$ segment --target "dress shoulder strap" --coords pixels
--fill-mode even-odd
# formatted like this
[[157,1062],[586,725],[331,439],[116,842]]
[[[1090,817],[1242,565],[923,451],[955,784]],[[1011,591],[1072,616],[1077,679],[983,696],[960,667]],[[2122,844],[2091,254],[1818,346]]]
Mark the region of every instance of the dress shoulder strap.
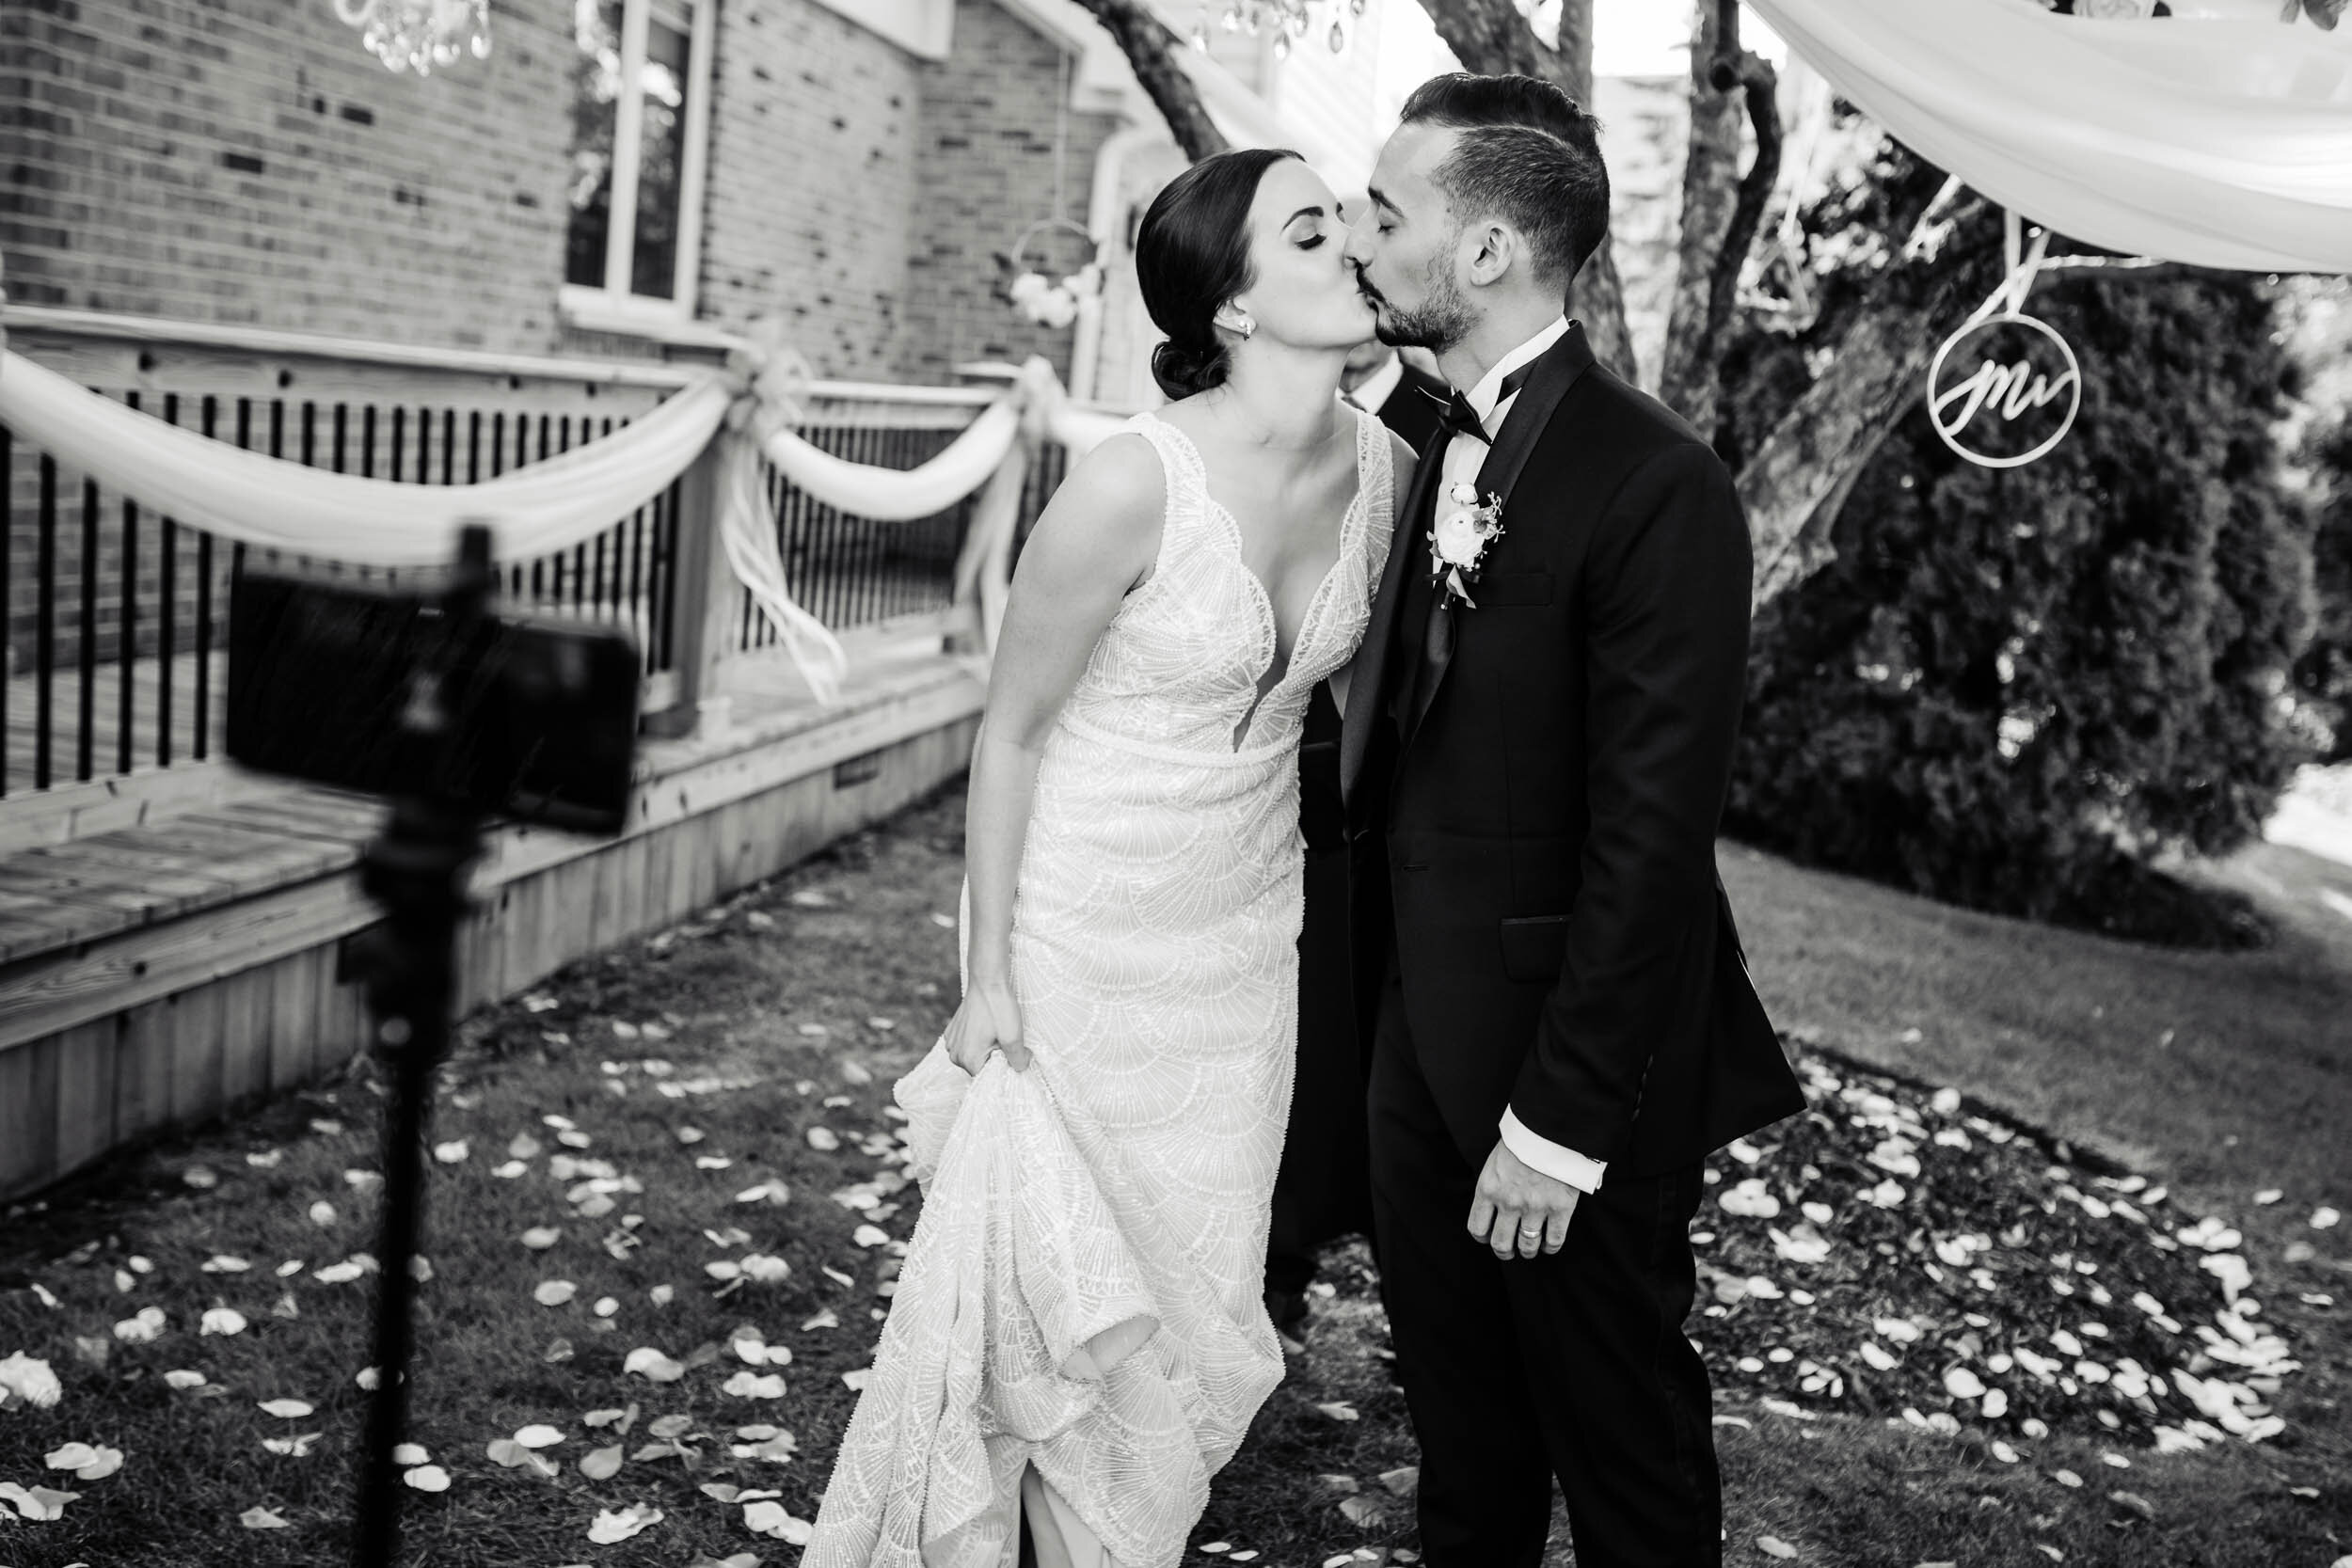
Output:
[[1155,413],[1148,411],[1130,419],[1126,428],[1146,437],[1161,459],[1166,483],[1163,552],[1170,536],[1192,533],[1204,515],[1207,487],[1205,465],[1195,444],[1183,431]]
[[1394,445],[1386,424],[1373,412],[1357,407],[1356,414],[1359,423],[1359,483],[1364,499],[1364,511],[1371,528],[1376,532],[1388,529],[1394,508],[1395,467]]

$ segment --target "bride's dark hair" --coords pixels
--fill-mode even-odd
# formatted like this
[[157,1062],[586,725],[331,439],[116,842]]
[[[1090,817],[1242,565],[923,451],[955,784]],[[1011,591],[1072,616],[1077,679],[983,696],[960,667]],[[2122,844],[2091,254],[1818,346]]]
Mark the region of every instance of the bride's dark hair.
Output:
[[1139,226],[1136,244],[1136,282],[1152,320],[1168,337],[1152,354],[1153,379],[1172,401],[1221,385],[1230,372],[1229,351],[1211,322],[1216,311],[1250,284],[1248,214],[1264,172],[1276,163],[1299,156],[1287,150],[1238,149],[1214,154],[1187,167],[1155,196]]

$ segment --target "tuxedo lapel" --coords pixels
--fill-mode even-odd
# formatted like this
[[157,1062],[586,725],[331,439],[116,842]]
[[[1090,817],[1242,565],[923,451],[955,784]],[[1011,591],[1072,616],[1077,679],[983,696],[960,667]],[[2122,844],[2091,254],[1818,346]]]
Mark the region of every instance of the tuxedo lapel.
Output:
[[[1493,495],[1507,509],[1513,487],[1566,391],[1596,360],[1581,324],[1571,323],[1568,331],[1539,359],[1515,401],[1479,472],[1477,486],[1483,495]],[[1408,746],[1451,667],[1455,640],[1449,626],[1447,635],[1433,637],[1429,647],[1427,674],[1417,686],[1413,709],[1403,738]],[[1450,605],[1442,612],[1450,621],[1477,611]]]
[[1410,563],[1426,542],[1420,536],[1440,469],[1444,441],[1433,438],[1417,462],[1405,506],[1398,519],[1356,669],[1351,678],[1346,709],[1343,714],[1340,765],[1343,802],[1351,802],[1375,725],[1387,721],[1385,692],[1397,616]]
[[1482,493],[1497,495],[1507,504],[1516,483],[1566,391],[1596,360],[1581,324],[1572,322],[1567,332],[1539,360],[1512,406],[1476,481]]

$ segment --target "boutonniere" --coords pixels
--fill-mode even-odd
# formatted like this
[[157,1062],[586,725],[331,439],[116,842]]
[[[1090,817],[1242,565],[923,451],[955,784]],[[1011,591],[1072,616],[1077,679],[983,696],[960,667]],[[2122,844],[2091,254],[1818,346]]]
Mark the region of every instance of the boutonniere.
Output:
[[1451,484],[1444,495],[1447,505],[1430,531],[1432,583],[1442,583],[1449,600],[1476,608],[1466,584],[1476,580],[1488,548],[1504,532],[1501,522],[1502,498],[1490,493],[1482,500],[1476,486],[1466,482]]

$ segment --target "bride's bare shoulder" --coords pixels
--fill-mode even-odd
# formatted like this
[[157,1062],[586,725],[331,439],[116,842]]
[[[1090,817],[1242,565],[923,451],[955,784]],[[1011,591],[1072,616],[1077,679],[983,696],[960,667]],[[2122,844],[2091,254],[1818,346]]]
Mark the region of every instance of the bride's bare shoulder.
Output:
[[1089,575],[1104,573],[1125,584],[1139,580],[1157,556],[1165,509],[1165,481],[1161,461],[1151,441],[1137,431],[1121,431],[1100,441],[1073,465],[1040,517],[1022,554],[1025,566],[1035,557]]
[[1090,518],[1101,524],[1157,522],[1164,499],[1165,483],[1162,462],[1151,440],[1138,431],[1125,429],[1100,441],[1073,466],[1055,495],[1045,515],[1050,518],[1057,512]]

